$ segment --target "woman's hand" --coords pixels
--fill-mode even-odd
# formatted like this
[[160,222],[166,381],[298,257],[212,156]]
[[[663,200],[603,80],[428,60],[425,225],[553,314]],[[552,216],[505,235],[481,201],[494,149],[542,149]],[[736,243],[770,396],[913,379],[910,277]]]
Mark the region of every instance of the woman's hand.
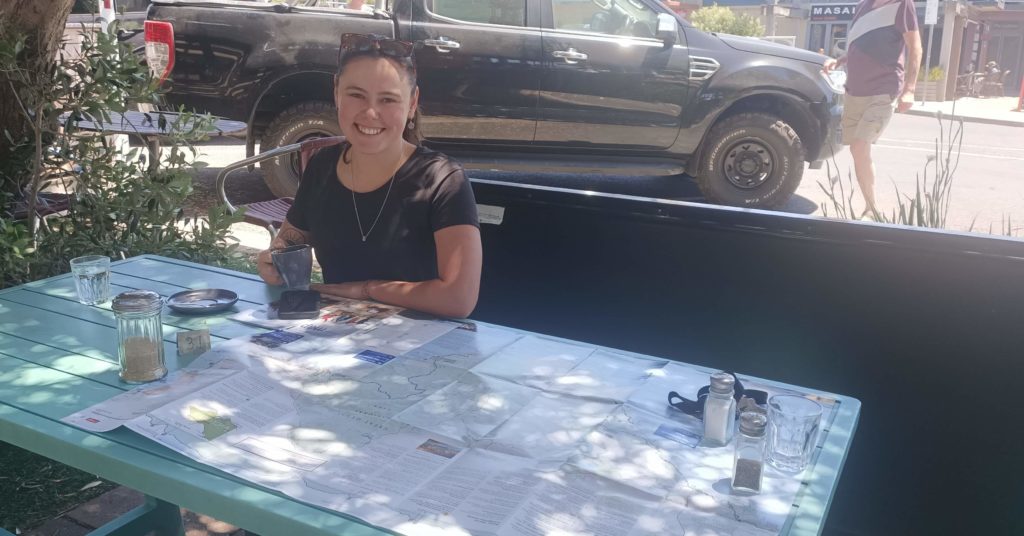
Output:
[[271,242],[269,249],[259,252],[257,256],[257,266],[258,274],[267,284],[278,286],[284,285],[284,281],[274,265],[272,259],[272,251],[294,245],[310,243],[310,234],[295,227],[285,220],[276,236]]
[[258,275],[269,285],[279,286],[285,283],[274,265],[272,260],[271,249],[267,249],[259,252],[257,256],[257,265]]

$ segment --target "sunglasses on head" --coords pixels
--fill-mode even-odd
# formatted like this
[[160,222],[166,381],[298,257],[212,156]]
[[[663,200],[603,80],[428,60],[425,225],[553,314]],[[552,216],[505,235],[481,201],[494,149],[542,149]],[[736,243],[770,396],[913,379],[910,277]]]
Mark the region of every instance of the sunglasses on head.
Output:
[[339,63],[346,53],[354,53],[377,52],[384,56],[399,59],[407,59],[412,57],[414,49],[414,44],[410,42],[392,39],[386,36],[370,34],[344,33],[341,37],[339,52]]
[[[670,406],[688,415],[701,419],[703,418],[704,404],[710,390],[710,385],[698,389],[696,400],[686,399],[673,390],[668,395],[668,402]],[[739,379],[734,373],[730,373],[735,378],[734,389],[734,397],[740,409],[746,409],[757,410],[755,406],[762,406],[767,405],[768,393],[762,390],[745,389]]]

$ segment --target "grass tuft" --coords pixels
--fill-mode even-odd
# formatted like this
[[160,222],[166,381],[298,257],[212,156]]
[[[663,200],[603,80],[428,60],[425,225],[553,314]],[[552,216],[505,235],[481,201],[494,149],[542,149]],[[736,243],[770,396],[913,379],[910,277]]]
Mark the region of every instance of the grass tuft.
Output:
[[77,506],[113,489],[117,486],[90,474],[53,461],[0,440],[0,467],[4,468],[0,476],[0,527],[14,534],[33,528]]

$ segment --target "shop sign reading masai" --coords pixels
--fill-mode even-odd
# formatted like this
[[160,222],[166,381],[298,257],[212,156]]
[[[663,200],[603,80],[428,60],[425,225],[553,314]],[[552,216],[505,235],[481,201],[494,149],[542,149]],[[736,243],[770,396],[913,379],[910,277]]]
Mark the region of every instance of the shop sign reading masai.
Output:
[[857,4],[824,4],[820,5],[812,5],[811,12],[811,21],[851,21],[856,13],[856,8]]

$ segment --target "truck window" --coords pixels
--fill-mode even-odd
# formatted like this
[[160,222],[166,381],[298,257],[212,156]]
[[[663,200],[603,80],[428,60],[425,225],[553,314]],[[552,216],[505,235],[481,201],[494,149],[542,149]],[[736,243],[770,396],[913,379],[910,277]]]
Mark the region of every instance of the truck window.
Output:
[[552,0],[553,23],[554,29],[645,38],[654,38],[657,26],[657,13],[639,0]]
[[525,18],[526,0],[433,0],[433,13],[442,16],[463,21],[504,25],[509,26],[525,26]]

